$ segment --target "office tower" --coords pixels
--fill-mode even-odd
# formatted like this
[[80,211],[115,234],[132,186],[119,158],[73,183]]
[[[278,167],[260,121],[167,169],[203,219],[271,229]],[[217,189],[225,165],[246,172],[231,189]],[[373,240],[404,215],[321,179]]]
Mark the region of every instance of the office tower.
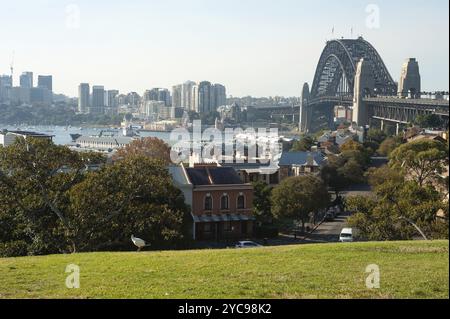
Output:
[[198,85],[196,82],[193,86],[192,84],[191,94],[190,97],[191,97],[189,110],[194,112],[198,112]]
[[118,106],[118,101],[119,91],[117,90],[108,90],[106,93],[106,98],[105,103],[107,107],[113,108],[117,108]]
[[5,102],[9,100],[12,86],[12,77],[8,75],[1,75],[0,78],[0,100],[1,102]]
[[104,112],[105,102],[105,93],[104,86],[93,86],[92,93],[92,101],[89,114],[90,113],[95,114],[101,114]]
[[160,101],[164,102],[166,106],[170,106],[171,104],[171,97],[170,93],[168,89],[158,88],[153,88],[153,89],[145,91],[144,94],[143,98],[144,102],[147,101]]
[[33,72],[23,72],[21,76],[20,77],[20,87],[25,88],[29,88],[29,89],[33,87]]
[[183,83],[181,87],[181,107],[185,109],[186,110],[191,110],[192,108],[192,94],[193,90],[192,89],[195,84],[196,86],[196,83],[192,81],[188,81],[184,83]]
[[78,103],[78,112],[81,113],[88,113],[89,111],[90,103],[90,85],[87,83],[81,83],[78,90],[79,94],[78,93],[79,98]]
[[131,92],[127,94],[127,104],[131,106],[138,106],[140,104],[141,100],[141,98],[139,94],[135,92]]
[[169,90],[167,89],[159,89],[158,92],[158,101],[163,101],[167,107],[171,105],[171,95]]
[[218,107],[222,106],[227,105],[226,90],[225,86],[224,86],[220,84],[214,84],[212,90],[212,103],[211,107],[212,111],[216,111]]
[[43,87],[47,88],[50,92],[53,92],[52,78],[51,74],[50,76],[46,76],[40,75],[38,77],[38,87]]
[[182,85],[177,85],[172,87],[172,107],[175,107],[180,108],[182,105]]
[[197,95],[196,108],[198,113],[208,113],[212,111],[211,106],[211,83],[207,81],[204,81],[199,83],[197,87],[198,93],[195,94]]

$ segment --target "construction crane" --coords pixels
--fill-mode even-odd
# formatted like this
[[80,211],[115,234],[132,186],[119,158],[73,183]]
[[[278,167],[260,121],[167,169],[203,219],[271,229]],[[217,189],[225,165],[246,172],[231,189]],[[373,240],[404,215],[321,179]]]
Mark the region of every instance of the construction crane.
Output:
[[14,68],[14,64],[15,52],[13,51],[10,65],[11,81],[11,86],[13,86],[13,85],[12,81],[13,83]]

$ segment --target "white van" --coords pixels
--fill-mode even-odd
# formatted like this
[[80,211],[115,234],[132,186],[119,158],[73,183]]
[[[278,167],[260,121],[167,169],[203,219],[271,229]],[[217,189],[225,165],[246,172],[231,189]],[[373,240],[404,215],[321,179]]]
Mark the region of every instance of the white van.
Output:
[[339,241],[342,242],[353,242],[353,229],[351,228],[344,228],[341,232]]

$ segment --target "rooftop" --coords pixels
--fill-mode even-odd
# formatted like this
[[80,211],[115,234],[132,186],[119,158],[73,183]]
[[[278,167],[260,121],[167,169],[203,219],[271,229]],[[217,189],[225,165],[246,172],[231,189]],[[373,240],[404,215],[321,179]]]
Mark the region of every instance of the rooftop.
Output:
[[325,160],[325,158],[323,154],[319,152],[283,152],[283,153],[279,162],[279,166],[285,166],[306,165],[308,162],[308,158],[311,156],[314,162],[314,165],[318,165],[318,166],[322,165]]
[[194,186],[215,185],[233,185],[242,184],[240,177],[232,167],[225,167],[203,166],[199,166],[201,167],[186,168],[186,172],[188,177],[190,181]]

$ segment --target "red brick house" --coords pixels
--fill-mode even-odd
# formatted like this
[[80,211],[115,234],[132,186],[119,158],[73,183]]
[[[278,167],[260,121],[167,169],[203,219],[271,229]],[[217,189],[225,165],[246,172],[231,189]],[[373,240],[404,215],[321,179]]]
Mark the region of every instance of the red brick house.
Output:
[[215,164],[199,164],[194,167],[188,168],[183,166],[171,167],[170,169],[175,185],[183,191],[185,198],[187,204],[191,206],[191,210],[193,221],[192,235],[194,240],[205,241],[223,241],[245,239],[252,238],[254,225],[253,206],[253,185],[242,183],[241,179],[234,169],[230,167],[219,167]]

